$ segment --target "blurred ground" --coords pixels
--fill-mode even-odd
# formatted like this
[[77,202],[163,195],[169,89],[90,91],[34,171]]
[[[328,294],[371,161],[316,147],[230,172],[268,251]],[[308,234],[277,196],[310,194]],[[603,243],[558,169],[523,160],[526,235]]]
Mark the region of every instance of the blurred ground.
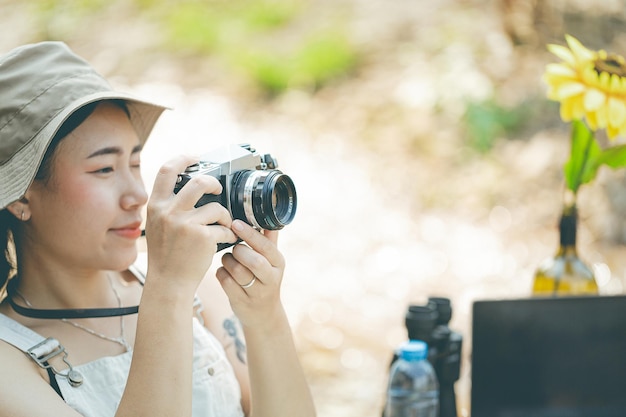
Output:
[[[429,296],[448,296],[454,305],[451,327],[464,335],[462,378],[456,385],[460,415],[469,414],[470,309],[475,299],[528,296],[535,267],[557,249],[556,225],[562,188],[561,167],[569,152],[567,130],[558,119],[558,108],[545,102],[541,75],[546,63],[556,60],[545,52],[545,42],[563,43],[563,33],[572,33],[592,48],[605,48],[626,54],[625,2],[615,1],[364,0],[318,1],[311,19],[323,19],[327,9],[340,6],[351,12],[351,34],[368,53],[355,75],[313,93],[293,90],[271,101],[263,100],[215,69],[210,60],[196,59],[175,60],[155,48],[160,29],[139,18],[124,19],[129,10],[121,3],[76,28],[66,41],[118,85],[176,108],[163,117],[145,151],[144,170],[149,182],[161,162],[178,152],[200,153],[225,142],[250,142],[260,151],[273,153],[298,187],[299,207],[295,221],[281,233],[280,245],[288,260],[283,296],[295,333],[302,360],[313,389],[320,417],[380,416],[391,351],[405,338],[404,315],[409,303],[424,303]],[[603,294],[624,293],[626,269],[623,259],[623,178],[619,173],[601,172],[599,180],[581,191],[580,253],[596,270]],[[468,147],[463,117],[467,102],[489,99],[512,106],[529,102],[533,115],[513,137],[501,137],[487,153]],[[28,3],[0,0],[1,51],[38,38],[37,21],[29,20]]]

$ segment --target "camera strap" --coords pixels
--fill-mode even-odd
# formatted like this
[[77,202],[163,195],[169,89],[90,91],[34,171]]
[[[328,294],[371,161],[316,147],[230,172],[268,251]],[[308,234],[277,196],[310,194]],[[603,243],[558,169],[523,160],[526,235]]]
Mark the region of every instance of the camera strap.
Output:
[[138,312],[139,306],[122,307],[114,308],[98,308],[76,309],[36,309],[18,305],[14,300],[15,289],[13,288],[16,280],[11,279],[7,287],[7,298],[14,311],[19,314],[26,317],[42,319],[71,319],[94,318],[108,317],[135,314]]
[[94,318],[120,316],[134,314],[138,312],[138,306],[115,308],[101,308],[79,309],[36,309],[24,307],[19,305],[14,302],[12,297],[9,297],[9,303],[16,313],[26,317],[44,319],[71,319]]

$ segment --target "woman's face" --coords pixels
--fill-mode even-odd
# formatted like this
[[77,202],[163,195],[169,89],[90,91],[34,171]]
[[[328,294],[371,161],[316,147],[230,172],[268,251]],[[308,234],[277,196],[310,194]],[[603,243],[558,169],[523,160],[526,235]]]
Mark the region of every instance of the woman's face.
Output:
[[48,256],[60,263],[70,262],[79,268],[121,270],[126,268],[137,258],[136,241],[140,234],[141,212],[148,199],[140,174],[140,142],[125,112],[115,105],[104,103],[97,106],[92,114],[80,125],[60,142],[53,156],[49,181],[34,181],[26,195],[30,211],[30,220],[26,238],[40,256]]

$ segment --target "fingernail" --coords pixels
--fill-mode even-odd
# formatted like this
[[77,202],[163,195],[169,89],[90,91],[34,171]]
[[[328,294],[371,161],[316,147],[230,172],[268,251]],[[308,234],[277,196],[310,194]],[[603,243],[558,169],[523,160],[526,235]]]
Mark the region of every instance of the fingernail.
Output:
[[241,221],[239,220],[234,220],[232,224],[232,228],[237,231],[242,231],[243,229],[243,225]]

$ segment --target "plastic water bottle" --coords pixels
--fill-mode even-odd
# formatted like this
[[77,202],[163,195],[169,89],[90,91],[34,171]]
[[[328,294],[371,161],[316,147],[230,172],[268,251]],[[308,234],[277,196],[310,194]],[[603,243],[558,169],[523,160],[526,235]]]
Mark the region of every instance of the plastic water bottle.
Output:
[[427,359],[428,346],[424,341],[412,340],[403,344],[399,349],[398,358],[391,367],[387,394],[387,400],[384,417],[439,417],[439,387],[437,377],[433,367]]

